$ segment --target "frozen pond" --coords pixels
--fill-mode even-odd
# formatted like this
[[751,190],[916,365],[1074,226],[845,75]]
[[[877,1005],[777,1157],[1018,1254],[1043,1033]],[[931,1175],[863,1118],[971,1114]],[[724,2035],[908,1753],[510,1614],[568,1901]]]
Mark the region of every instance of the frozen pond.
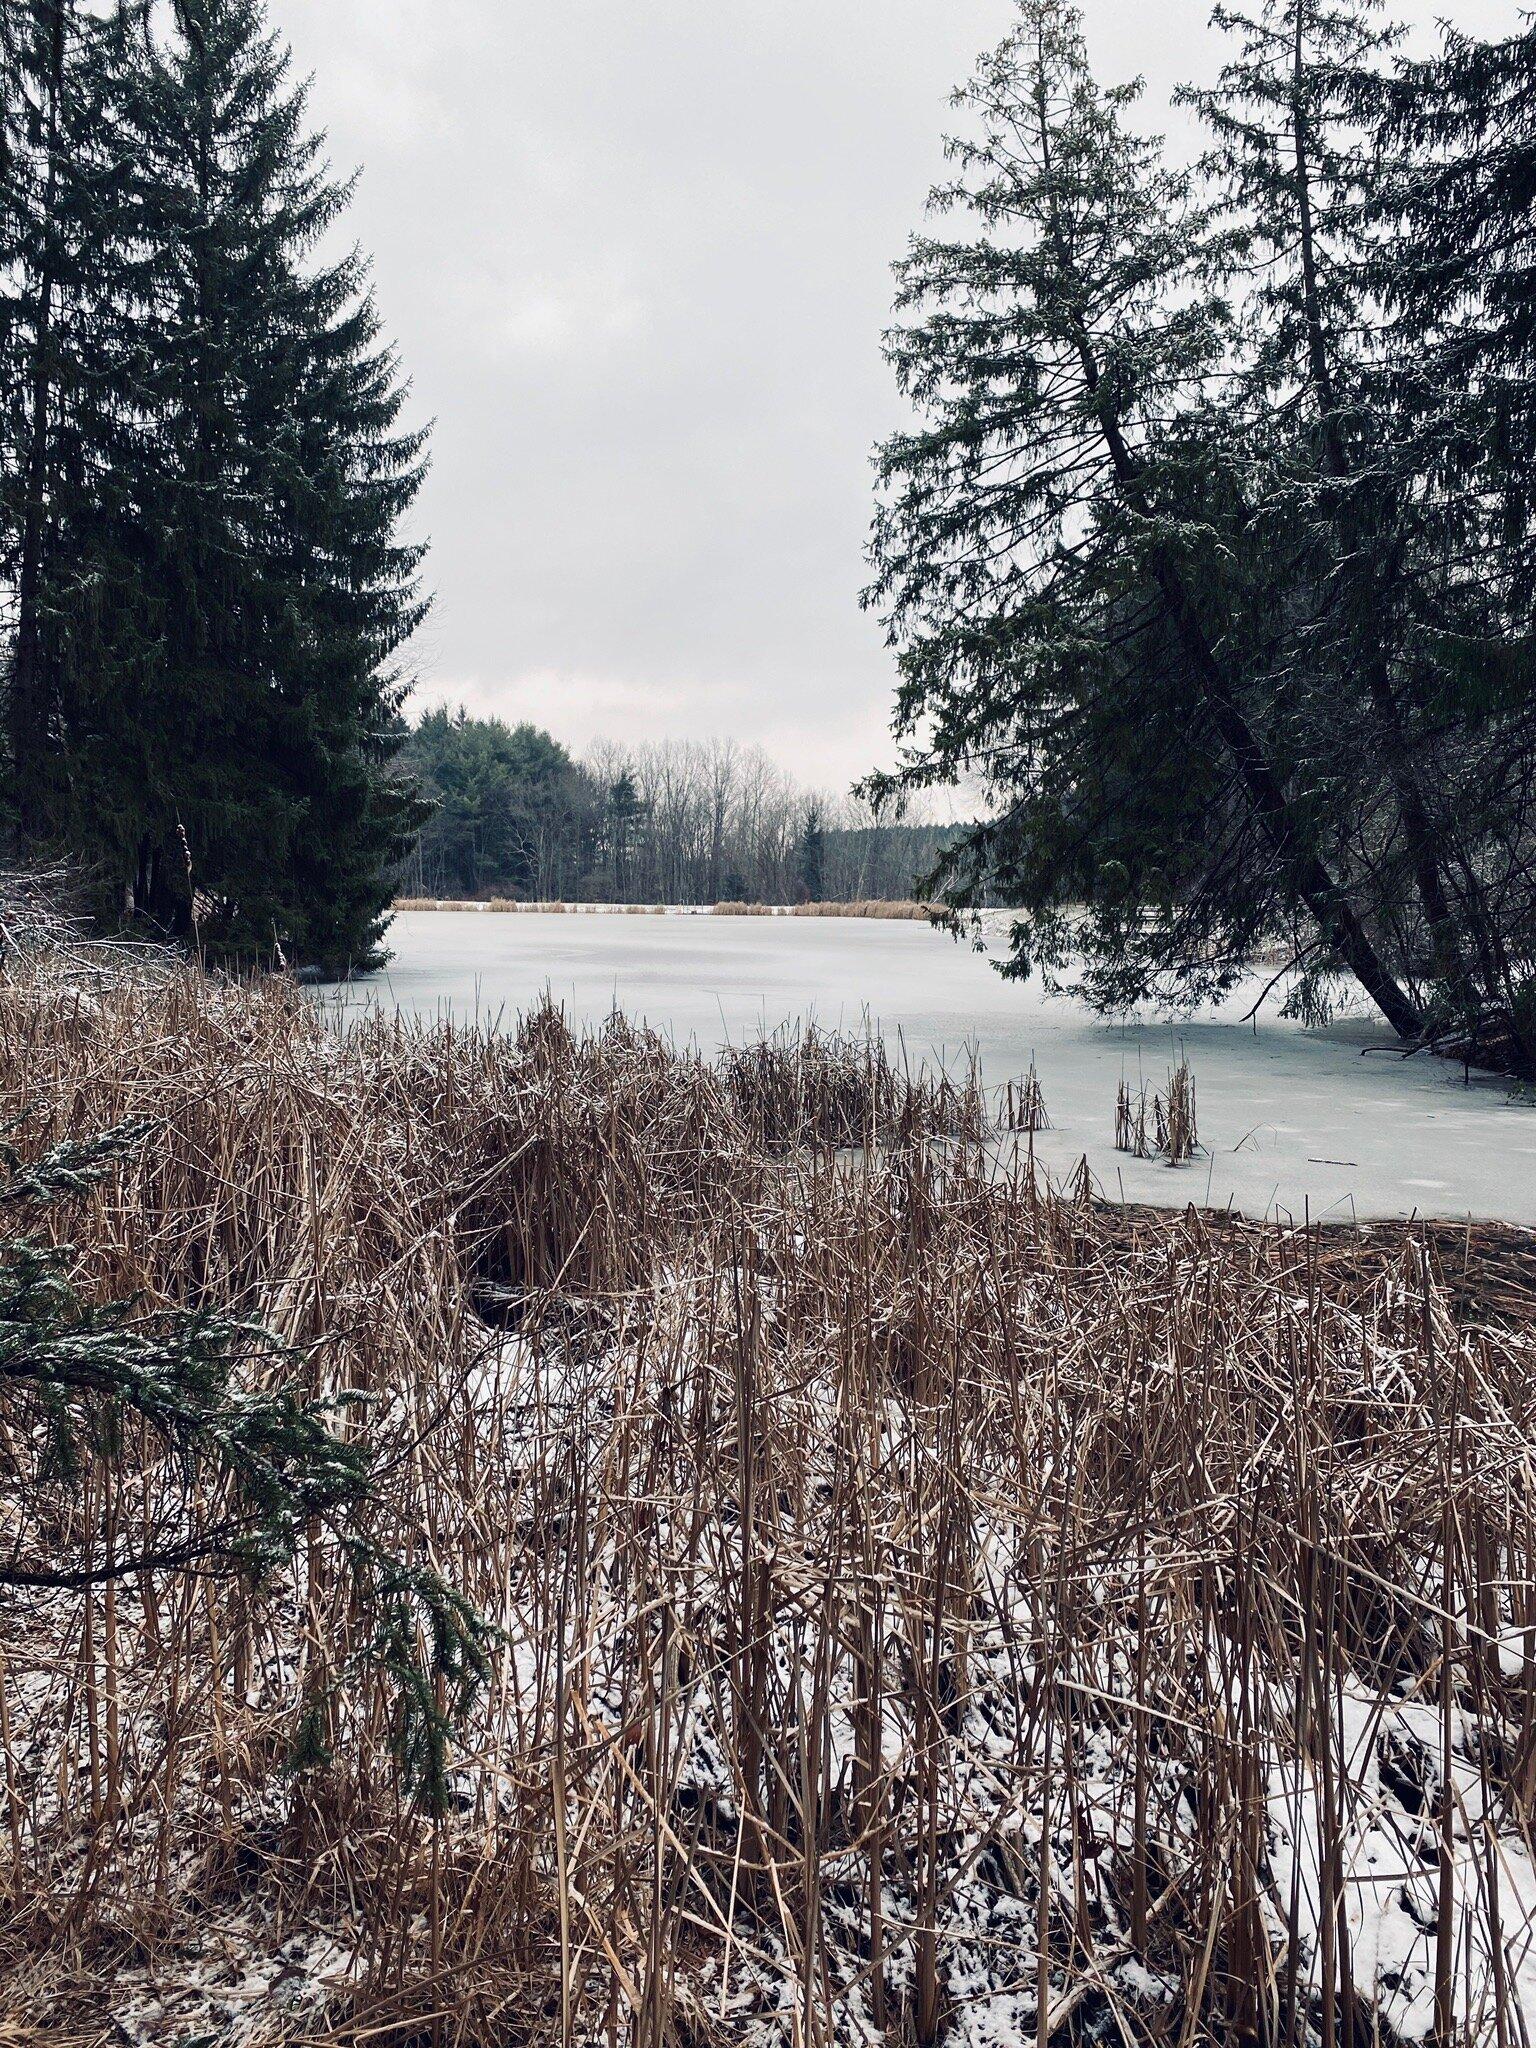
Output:
[[[984,958],[922,924],[839,919],[424,912],[399,915],[390,934],[395,957],[385,974],[333,994],[347,1005],[371,1001],[419,1015],[508,1020],[548,991],[575,1023],[598,1023],[616,1006],[675,1040],[712,1050],[800,1020],[856,1032],[868,1021],[910,1057],[961,1065],[973,1046],[991,1085],[1022,1075],[1033,1055],[1054,1129],[1036,1138],[1037,1155],[1063,1177],[1084,1157],[1106,1196],[1181,1205],[1189,1200],[1300,1219],[1470,1215],[1536,1225],[1536,1108],[1511,1100],[1509,1085],[1490,1078],[1463,1085],[1460,1069],[1424,1056],[1402,1060],[1385,1029],[1354,1023],[1323,1035],[1264,1014],[1257,1027],[1240,1021],[1254,993],[1194,1018],[1107,1025],[1076,1004],[1000,978]],[[1179,1169],[1113,1150],[1114,1107],[1120,1076],[1161,1088],[1182,1054],[1195,1072],[1202,1154]]]

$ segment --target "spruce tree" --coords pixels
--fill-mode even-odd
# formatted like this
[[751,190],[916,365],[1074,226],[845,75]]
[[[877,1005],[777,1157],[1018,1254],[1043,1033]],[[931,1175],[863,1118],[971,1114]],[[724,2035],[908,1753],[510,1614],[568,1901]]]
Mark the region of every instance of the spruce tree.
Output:
[[979,774],[991,789],[991,815],[949,848],[936,879],[957,909],[998,887],[1023,908],[1014,930],[1013,971],[1083,961],[1089,997],[1112,1008],[1157,992],[1195,999],[1230,987],[1262,940],[1283,933],[1304,953],[1352,972],[1401,1035],[1417,1034],[1423,1013],[1388,962],[1311,778],[1306,734],[1289,721],[1263,655],[1270,625],[1240,539],[1250,519],[1236,480],[1210,457],[1212,394],[1232,349],[1231,318],[1216,281],[1228,260],[1207,208],[1124,118],[1135,89],[1098,90],[1088,69],[1078,13],[1060,0],[1021,0],[1019,25],[956,97],[972,126],[948,145],[961,174],[934,199],[972,222],[971,238],[918,239],[898,272],[900,325],[888,351],[920,422],[882,448],[871,601],[882,606],[902,673],[897,726],[910,745],[900,772],[871,785],[876,794]]
[[[1386,256],[1373,279],[1392,317],[1393,365],[1404,380],[1397,396],[1435,410],[1451,467],[1445,483],[1480,499],[1489,514],[1481,539],[1498,547],[1497,568],[1519,574],[1528,593],[1536,572],[1536,24],[1507,39],[1484,42],[1448,28],[1441,51],[1426,60],[1400,64],[1375,98],[1381,153],[1393,169],[1375,200]],[[1417,387],[1405,383],[1410,362],[1418,366]]]
[[325,264],[314,253],[345,207],[348,188],[333,181],[258,0],[178,0],[174,34],[139,42],[126,105],[152,329],[151,404],[160,456],[148,529],[154,553],[146,580],[158,610],[144,679],[146,801],[135,885],[153,911],[189,924],[192,887],[209,900],[201,935],[226,951],[257,955],[277,949],[332,971],[373,964],[394,866],[420,813],[390,764],[403,738],[394,655],[423,614],[416,581],[420,553],[396,532],[420,482],[422,437],[399,428],[403,391],[355,255]]
[[826,871],[826,835],[821,804],[814,798],[805,805],[797,855],[798,882],[806,901],[814,903],[823,900],[825,893]]
[[124,480],[133,463],[131,367],[113,348],[111,327],[121,317],[125,254],[118,231],[125,164],[113,141],[119,19],[78,8],[72,0],[2,0],[0,15],[5,80],[0,87],[0,576],[11,598],[3,667],[8,754],[7,807],[27,851],[73,848],[82,777],[70,740],[83,702],[110,695],[112,663],[105,636],[121,565],[116,549]]
[[[70,0],[31,0],[33,136],[19,193],[22,237],[6,392],[21,431],[10,436],[5,529],[21,600],[8,663],[12,785],[23,851],[68,851],[99,879],[102,902],[227,958],[287,960],[336,972],[375,964],[393,871],[422,812],[394,763],[404,736],[398,651],[422,616],[418,549],[398,533],[421,480],[424,437],[401,426],[404,391],[355,254],[330,262],[319,252],[347,205],[258,0],[179,0],[166,12],[124,8],[76,25]],[[67,150],[49,143],[53,101],[75,122]],[[59,306],[68,303],[79,346],[61,347]]]

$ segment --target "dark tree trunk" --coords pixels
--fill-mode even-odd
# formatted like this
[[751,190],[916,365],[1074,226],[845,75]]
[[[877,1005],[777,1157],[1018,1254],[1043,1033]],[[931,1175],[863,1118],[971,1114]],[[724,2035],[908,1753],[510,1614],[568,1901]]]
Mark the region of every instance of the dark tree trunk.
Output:
[[57,217],[61,109],[65,65],[68,0],[42,0],[48,16],[47,101],[44,136],[47,162],[28,411],[28,435],[17,585],[17,618],[8,694],[8,723],[17,829],[25,849],[46,836],[48,825],[44,763],[51,732],[51,694],[41,655],[41,603],[54,397],[53,335],[57,286]]

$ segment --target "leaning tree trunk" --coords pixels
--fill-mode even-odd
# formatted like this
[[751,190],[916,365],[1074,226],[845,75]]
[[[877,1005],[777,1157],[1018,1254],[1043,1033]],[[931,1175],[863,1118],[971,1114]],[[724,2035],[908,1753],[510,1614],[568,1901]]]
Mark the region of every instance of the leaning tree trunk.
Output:
[[[1381,958],[1346,890],[1328,871],[1300,822],[1264,747],[1215,654],[1176,564],[1159,548],[1151,564],[1164,607],[1198,683],[1209,715],[1260,827],[1318,928],[1401,1038],[1415,1038],[1423,1031],[1424,1015]],[[1082,343],[1083,372],[1099,405],[1100,423],[1122,495],[1144,515],[1147,509],[1141,469],[1125,439],[1116,412],[1105,396],[1091,348]]]

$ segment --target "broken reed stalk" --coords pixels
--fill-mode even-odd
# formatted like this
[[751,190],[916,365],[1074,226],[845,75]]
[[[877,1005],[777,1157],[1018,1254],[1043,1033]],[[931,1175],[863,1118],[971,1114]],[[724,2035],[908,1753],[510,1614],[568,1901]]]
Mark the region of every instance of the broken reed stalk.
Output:
[[1148,1094],[1144,1084],[1133,1094],[1123,1075],[1117,1090],[1114,1149],[1142,1158],[1150,1156],[1147,1131],[1148,1121]]
[[[492,1679],[453,1757],[450,1812],[434,1822],[403,1791],[386,1695],[356,1662],[364,1623],[320,1541],[291,1580],[217,1588],[146,1574],[103,1596],[9,1592],[0,1603],[7,1985],[41,2034],[216,2032],[228,1982],[270,1987],[255,2009],[266,2042],[908,2042],[974,2024],[998,2038],[1201,2044],[1398,2038],[1432,2013],[1461,2040],[1519,2039],[1531,2022],[1536,1774],[1536,1340],[1528,1312],[1464,1323],[1412,1233],[1329,1236],[1095,1207],[1085,1181],[1063,1197],[954,1136],[972,1113],[967,1087],[898,1072],[879,1051],[809,1034],[706,1063],[620,1021],[580,1039],[547,1007],[509,1037],[374,1018],[331,1036],[293,989],[179,976],[99,988],[89,1005],[24,970],[0,981],[0,1107],[29,1147],[150,1116],[159,1137],[63,1215],[82,1288],[250,1316],[302,1350],[315,1390],[363,1393],[380,1472],[379,1541],[434,1564],[503,1630]],[[77,1555],[107,1524],[150,1528],[171,1475],[145,1435],[93,1448],[84,1488],[0,1495],[6,1535]],[[323,1758],[291,1775],[292,1699],[310,1658],[344,1674]]]

